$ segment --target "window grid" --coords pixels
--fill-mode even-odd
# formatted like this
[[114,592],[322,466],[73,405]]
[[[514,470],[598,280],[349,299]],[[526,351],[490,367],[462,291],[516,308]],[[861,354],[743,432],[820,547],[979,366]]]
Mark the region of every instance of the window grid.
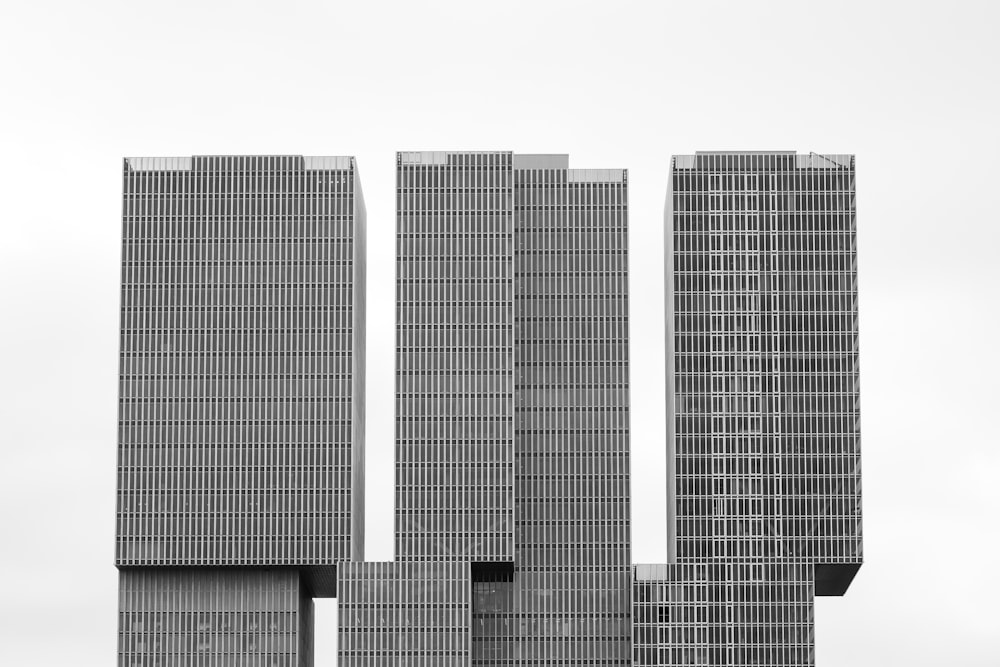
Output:
[[772,558],[825,563],[859,564],[861,559],[860,462],[858,411],[857,297],[853,158],[847,156],[737,155],[698,155],[686,168],[675,167],[672,177],[673,295],[675,387],[677,553],[680,562]]
[[295,667],[312,664],[313,602],[294,571],[256,570],[144,568],[120,570],[118,664],[124,666],[183,667],[189,665],[207,665],[259,667]]
[[636,565],[633,595],[634,638],[633,643],[633,665],[766,665],[796,667],[810,667],[815,663],[812,567],[800,565],[730,564]]
[[[190,158],[126,158],[123,171],[123,229],[116,541],[116,564],[121,570],[122,639],[119,665],[311,665],[311,597],[334,595],[336,563],[363,555],[364,425],[365,207],[353,158],[285,156],[198,156]],[[267,633],[257,625],[265,617],[278,620],[282,632]]]
[[843,594],[861,563],[860,436],[858,426],[858,337],[853,156],[779,153],[704,153],[674,158],[667,204],[667,306],[669,527],[674,565],[636,566],[634,589],[634,664],[814,665],[812,595]]
[[513,281],[511,153],[451,153],[435,163],[414,163],[399,155],[397,173],[397,223],[396,532],[396,559],[438,559],[486,562],[511,562],[514,550],[513,513]]
[[515,356],[516,555],[513,580],[476,581],[473,602],[473,666],[528,665],[628,665],[630,661],[630,557],[627,236],[627,176],[622,172],[607,173],[604,180],[588,180],[603,172],[562,169],[515,169]]
[[305,169],[307,157],[191,157],[183,166],[145,158],[126,159],[124,174],[118,494],[116,560],[119,565],[326,565],[361,553],[363,516],[363,426],[357,426],[363,386],[357,364],[363,363],[363,272],[364,207],[352,159],[345,169]]
[[472,583],[468,564],[454,561],[435,560],[420,562],[355,562],[344,564],[338,574],[338,666],[343,667],[361,667],[371,665],[411,665],[415,667],[465,667],[470,664],[470,625]]

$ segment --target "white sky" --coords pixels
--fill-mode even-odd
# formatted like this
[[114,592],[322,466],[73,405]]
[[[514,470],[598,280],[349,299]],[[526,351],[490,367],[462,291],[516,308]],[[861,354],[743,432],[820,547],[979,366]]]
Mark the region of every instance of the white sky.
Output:
[[[818,599],[816,641],[819,666],[994,666],[1000,662],[997,564],[1000,467],[997,431],[997,180],[1000,161],[999,5],[987,2],[754,2],[529,2],[337,3],[275,2],[269,11],[245,2],[9,2],[0,9],[0,315],[0,425],[0,664],[111,666],[116,658],[116,574],[113,564],[121,156],[274,153],[357,156],[368,209],[368,559],[390,559],[392,520],[393,180],[395,151],[455,149],[569,153],[572,167],[628,167],[630,177],[634,560],[647,563],[664,560],[664,482],[662,210],[669,156],[699,150],[791,150],[857,154],[866,562],[845,599]],[[334,604],[318,603],[317,666],[333,667]]]

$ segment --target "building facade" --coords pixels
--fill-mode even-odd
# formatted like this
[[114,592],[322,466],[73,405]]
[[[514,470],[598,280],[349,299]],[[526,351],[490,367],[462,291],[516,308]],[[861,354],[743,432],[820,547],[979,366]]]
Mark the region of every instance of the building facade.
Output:
[[470,633],[472,585],[470,563],[456,560],[429,559],[388,562],[356,562],[345,564],[339,573],[338,592],[338,667],[358,667],[370,665],[407,665],[435,667],[469,667],[471,655]]
[[[340,665],[401,664],[454,665],[562,664],[625,665],[630,661],[630,565],[627,252],[627,176],[625,170],[572,170],[565,155],[515,155],[509,152],[408,152],[397,155],[397,323],[396,562],[356,564],[341,571]],[[419,618],[433,618],[441,623],[432,634]]]
[[[654,590],[691,589],[692,566],[707,566],[707,581],[725,582],[731,589],[772,589],[747,610],[761,620],[779,615],[775,633],[757,635],[755,660],[764,664],[813,665],[812,626],[798,612],[781,615],[782,599],[799,606],[807,589],[818,595],[843,595],[862,562],[855,188],[853,155],[770,153],[701,153],[673,158],[665,218],[667,343],[668,535],[670,568],[636,569],[636,615]],[[732,630],[749,627],[731,604],[708,598],[708,624],[716,613],[727,622],[728,631],[709,635],[708,653],[659,651],[671,661],[647,662],[656,653],[655,643],[635,645],[636,664],[693,664],[680,657],[696,655],[699,664],[744,664],[748,659]],[[676,612],[664,601],[663,613]]]
[[636,665],[814,665],[813,606],[814,592],[812,566],[799,564],[742,564],[730,563],[635,565],[633,651]]
[[397,157],[397,279],[396,488],[395,533],[396,557],[401,560],[442,560],[510,564],[514,557],[514,228],[511,153],[489,153],[400,153]]
[[569,169],[567,156],[514,155],[515,275],[515,459],[516,536],[514,573],[510,582],[487,577],[477,581],[473,607],[473,664],[498,667],[515,663],[525,665],[627,665],[629,661],[630,612],[629,603],[631,553],[628,328],[628,179],[624,169],[595,170]]
[[673,158],[665,217],[668,564],[631,565],[627,170],[570,170],[567,156],[492,152],[399,152],[396,186],[395,560],[364,563],[365,206],[353,157],[223,156],[125,159],[124,173],[116,562],[119,572],[119,666],[237,665],[307,667],[312,664],[313,597],[339,598],[338,656],[341,667],[397,664],[439,666],[814,665],[813,596],[844,594],[862,562],[854,156],[781,153],[701,153]]
[[121,574],[119,665],[246,664],[311,665],[312,596],[334,596],[338,563],[364,557],[364,398],[365,208],[354,158],[285,156],[198,156],[190,158],[127,158],[124,163],[116,562]]

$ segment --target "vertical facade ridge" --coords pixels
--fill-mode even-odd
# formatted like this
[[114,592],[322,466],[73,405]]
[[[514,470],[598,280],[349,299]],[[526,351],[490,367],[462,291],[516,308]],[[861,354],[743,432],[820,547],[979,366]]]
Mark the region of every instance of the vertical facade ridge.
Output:
[[356,160],[351,157],[351,180],[353,191],[353,206],[352,273],[353,277],[352,342],[352,393],[351,398],[352,420],[351,517],[351,559],[363,561],[365,552],[365,476],[366,381],[367,247],[367,212]]

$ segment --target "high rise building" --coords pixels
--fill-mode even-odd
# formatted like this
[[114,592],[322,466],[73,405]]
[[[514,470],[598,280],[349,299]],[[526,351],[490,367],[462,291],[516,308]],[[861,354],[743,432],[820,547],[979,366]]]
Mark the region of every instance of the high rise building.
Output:
[[862,562],[854,156],[768,152],[764,153],[706,153],[674,157],[665,214],[667,345],[668,566],[635,566],[635,664],[814,664],[812,595],[843,595]]
[[365,208],[354,158],[285,156],[198,156],[189,158],[126,158],[123,175],[123,223],[116,555],[120,576],[118,664],[123,665],[312,665],[312,597],[335,595],[338,564],[364,556],[364,418]]
[[397,156],[396,483],[395,533],[396,557],[401,560],[442,560],[511,564],[514,559],[514,227],[511,155],[507,153],[403,153]]
[[566,155],[515,155],[509,152],[404,152],[397,155],[396,563],[354,563],[340,570],[340,665],[395,664],[471,665],[554,664],[628,665],[630,658],[630,555],[627,250],[627,176],[624,170],[569,170]]
[[673,158],[666,212],[668,564],[631,565],[627,171],[570,169],[567,156],[497,152],[399,152],[396,189],[395,560],[363,563],[365,210],[354,159],[277,156],[125,159],[124,172],[119,447],[116,564],[120,570],[119,665],[312,665],[312,598],[338,596],[340,666],[404,664],[497,667],[509,665],[814,665],[813,599],[845,592],[862,562],[854,177],[853,156],[782,153],[701,153]]

